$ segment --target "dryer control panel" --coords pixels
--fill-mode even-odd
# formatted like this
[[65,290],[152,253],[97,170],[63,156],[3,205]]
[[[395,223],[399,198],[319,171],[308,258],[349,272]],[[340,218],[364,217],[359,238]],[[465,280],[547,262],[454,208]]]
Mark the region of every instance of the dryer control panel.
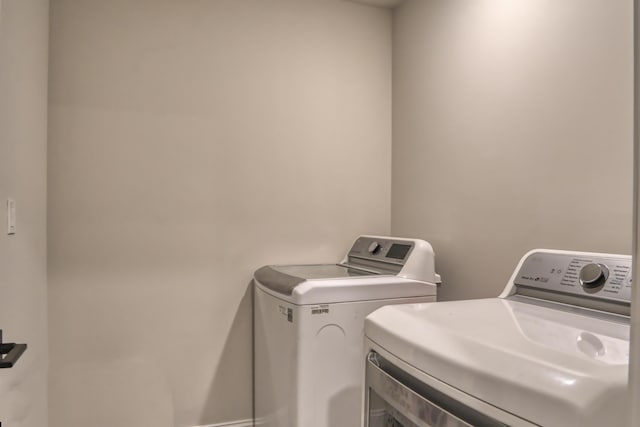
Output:
[[553,293],[575,296],[584,299],[609,301],[626,305],[630,304],[631,297],[632,275],[631,269],[632,261],[631,256],[602,254],[580,252],[548,251],[541,250],[530,253],[522,262],[520,268],[514,277],[513,282],[516,287],[516,294],[526,294],[527,289],[541,290],[553,301]]

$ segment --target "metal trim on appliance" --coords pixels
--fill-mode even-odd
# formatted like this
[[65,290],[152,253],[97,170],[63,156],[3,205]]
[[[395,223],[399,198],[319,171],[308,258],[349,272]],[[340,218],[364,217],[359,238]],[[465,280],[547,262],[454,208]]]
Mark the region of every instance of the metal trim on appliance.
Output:
[[572,306],[576,308],[581,308],[591,312],[610,313],[613,315],[619,315],[628,317],[630,314],[630,303],[623,301],[590,299],[584,296],[535,288],[529,286],[515,284],[516,293],[506,298],[517,300],[517,296],[538,300],[545,300],[553,303]]
[[297,286],[309,280],[344,278],[339,274],[333,276],[328,272],[326,277],[322,276],[314,277],[306,277],[288,273],[282,270],[285,268],[306,267],[339,267],[340,270],[344,270],[355,274],[350,277],[360,277],[385,275],[382,271],[370,269],[346,263],[338,264],[327,264],[291,266],[286,265],[282,266],[274,265],[269,265],[259,268],[254,274],[255,280],[265,287],[277,293],[284,295],[291,296]]
[[400,261],[390,260],[384,260],[372,259],[367,257],[356,255],[349,255],[348,260],[350,265],[357,265],[359,269],[367,268],[367,267],[382,271],[389,273],[396,274],[400,272],[404,266],[404,262]]
[[306,279],[294,276],[293,276],[277,271],[270,266],[264,266],[257,270],[254,274],[256,280],[268,288],[279,293],[291,296],[294,288]]
[[373,275],[382,275],[386,272],[379,269],[376,270],[369,268],[364,267],[360,265],[344,262],[346,263],[339,263],[336,265],[344,267],[348,269],[360,271]]
[[506,427],[506,425],[463,404],[435,389],[425,384],[420,382],[386,360],[373,350],[367,355],[366,380],[365,426],[369,427],[369,390],[373,391],[394,408],[418,427]]

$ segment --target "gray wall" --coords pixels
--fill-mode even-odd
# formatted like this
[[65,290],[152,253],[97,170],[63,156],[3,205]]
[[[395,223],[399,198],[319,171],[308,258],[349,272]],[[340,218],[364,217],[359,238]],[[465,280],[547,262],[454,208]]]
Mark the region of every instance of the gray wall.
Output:
[[434,245],[438,272],[443,275],[442,300],[497,296],[519,258],[529,249],[543,247],[621,253],[631,252],[632,179],[632,2],[597,0],[536,1],[468,0],[444,1],[407,0],[394,15],[393,86],[392,234],[424,237]]
[[[631,3],[602,0],[567,0],[562,2],[481,0],[405,0],[394,13],[393,62],[390,12],[338,0],[98,1],[56,0],[52,3],[49,152],[49,252],[51,361],[55,368],[50,379],[51,427],[154,425],[183,427],[251,417],[250,299],[247,292],[252,271],[261,264],[333,261],[359,233],[388,233],[428,239],[435,246],[438,272],[443,275],[442,300],[498,295],[519,257],[534,246],[629,253],[631,244],[631,40]],[[6,105],[0,119],[17,126]],[[15,165],[0,160],[0,175]],[[391,144],[391,104],[393,108],[393,148]],[[391,103],[391,63],[394,95]]]
[[391,94],[391,12],[339,0],[221,0],[215,1],[181,0],[53,0],[51,27],[49,162],[49,248],[51,372],[51,427],[193,426],[251,417],[251,310],[248,288],[254,269],[264,264],[337,261],[358,233],[389,233],[390,216]]
[[[640,291],[637,285],[633,287],[632,298],[631,328],[630,345],[629,390],[628,397],[631,408],[631,425],[640,425],[640,407],[634,403],[640,399],[640,347]],[[633,274],[632,279],[636,284],[640,282],[640,236],[640,146],[640,110],[636,107],[634,111],[634,122],[635,126],[634,145],[634,239],[632,251],[633,259]],[[634,25],[636,41],[634,48],[634,57],[640,59],[640,45],[636,40],[640,33],[640,0],[634,0]],[[640,105],[640,67],[634,67],[634,100],[636,105]]]
[[[13,368],[0,370],[0,422],[7,426],[38,427],[47,426],[47,399],[46,390],[48,362],[47,327],[46,234],[46,180],[48,5],[48,0],[0,0],[0,273],[0,327],[3,331],[5,342],[28,343],[28,349]],[[6,235],[6,201],[9,197],[16,201],[17,226],[16,235]]]

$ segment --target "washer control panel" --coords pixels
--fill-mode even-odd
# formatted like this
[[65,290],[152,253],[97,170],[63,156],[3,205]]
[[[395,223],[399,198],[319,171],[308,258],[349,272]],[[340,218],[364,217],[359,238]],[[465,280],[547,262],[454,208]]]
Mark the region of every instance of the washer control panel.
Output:
[[391,239],[376,237],[363,236],[357,239],[349,252],[348,257],[363,260],[378,262],[400,266],[404,265],[408,259],[411,252],[415,245],[413,241],[409,240]]
[[560,253],[539,251],[530,254],[523,262],[521,267],[514,280],[515,286],[521,286],[597,299],[609,300],[619,302],[629,303],[631,299],[632,276],[631,271],[632,260],[630,256],[620,255],[607,255],[584,253]]

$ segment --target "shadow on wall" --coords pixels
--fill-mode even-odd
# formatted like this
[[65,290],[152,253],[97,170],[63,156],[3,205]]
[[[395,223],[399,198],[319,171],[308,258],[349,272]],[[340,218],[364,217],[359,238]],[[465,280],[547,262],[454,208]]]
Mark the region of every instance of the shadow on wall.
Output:
[[[161,368],[153,360],[133,357],[126,357],[106,362],[78,363],[63,369],[54,369],[57,374],[51,377],[54,382],[63,383],[56,388],[64,391],[65,395],[56,397],[63,403],[64,411],[59,414],[55,424],[61,426],[122,427],[141,426],[172,427],[174,415],[170,388]],[[89,400],[101,403],[98,405],[80,405],[76,403]],[[73,370],[73,374],[64,369]],[[127,393],[121,392],[126,387]],[[131,400],[132,395],[138,398]]]
[[204,410],[199,422],[203,425],[248,419],[252,417],[252,395],[246,395],[246,390],[252,390],[253,366],[252,312],[253,280],[248,285],[239,305],[228,335],[209,391]]

